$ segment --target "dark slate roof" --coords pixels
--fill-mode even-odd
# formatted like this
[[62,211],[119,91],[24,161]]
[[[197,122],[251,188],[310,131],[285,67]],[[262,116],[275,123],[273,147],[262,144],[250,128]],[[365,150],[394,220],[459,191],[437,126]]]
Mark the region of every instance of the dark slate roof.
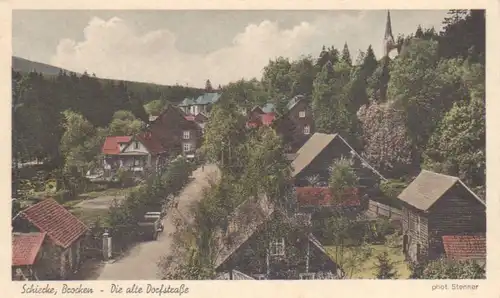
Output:
[[471,190],[457,177],[446,175],[425,170],[422,170],[420,174],[399,194],[398,198],[404,202],[422,211],[426,211],[450,189],[458,183],[464,187],[480,202],[485,205],[485,202],[481,199]]

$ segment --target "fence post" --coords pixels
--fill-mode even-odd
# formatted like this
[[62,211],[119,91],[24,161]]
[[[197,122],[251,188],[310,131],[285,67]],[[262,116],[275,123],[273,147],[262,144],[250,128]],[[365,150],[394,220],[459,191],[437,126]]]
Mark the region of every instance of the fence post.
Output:
[[105,261],[106,261],[112,258],[112,237],[110,237],[108,232],[106,229],[105,232],[103,234],[103,256]]

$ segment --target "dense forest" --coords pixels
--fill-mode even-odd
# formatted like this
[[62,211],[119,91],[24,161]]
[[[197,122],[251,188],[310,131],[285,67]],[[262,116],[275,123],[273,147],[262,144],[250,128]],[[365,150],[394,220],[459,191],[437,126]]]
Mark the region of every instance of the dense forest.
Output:
[[107,127],[111,122],[116,111],[129,111],[138,119],[147,122],[148,118],[144,105],[152,101],[167,102],[179,102],[188,97],[199,95],[202,91],[197,89],[180,86],[163,86],[151,84],[109,80],[97,78],[86,73],[79,75],[75,73],[67,73],[61,70],[58,75],[45,75],[34,71],[26,73],[12,71],[13,117],[13,145],[18,155],[18,159],[26,161],[35,159],[51,161],[57,164],[61,162],[60,155],[60,141],[63,134],[64,115],[63,111],[70,110],[81,115],[93,125],[97,127]]
[[[306,56],[296,60],[281,57],[269,61],[260,80],[240,80],[223,87],[223,98],[229,98],[240,107],[247,107],[272,101],[280,113],[291,96],[301,94],[310,99],[315,120],[316,132],[339,133],[351,142],[373,165],[389,178],[410,178],[423,167],[458,176],[482,194],[485,189],[485,11],[473,10],[450,10],[440,33],[431,28],[417,28],[414,34],[397,37],[398,54],[394,59],[375,57],[371,45],[357,57],[352,57],[347,44],[341,49],[326,46],[320,49],[318,57]],[[185,97],[197,95],[204,91],[180,86],[161,86],[119,81],[102,80],[86,73],[79,75],[62,71],[57,75],[46,76],[35,72],[23,73],[12,70],[13,153],[17,160],[45,159],[58,167],[68,161],[68,156],[60,153],[73,151],[70,144],[82,147],[86,139],[78,139],[70,133],[72,129],[83,129],[90,125],[92,134],[104,129],[108,134],[115,122],[138,119],[147,122],[146,103],[180,102]]]

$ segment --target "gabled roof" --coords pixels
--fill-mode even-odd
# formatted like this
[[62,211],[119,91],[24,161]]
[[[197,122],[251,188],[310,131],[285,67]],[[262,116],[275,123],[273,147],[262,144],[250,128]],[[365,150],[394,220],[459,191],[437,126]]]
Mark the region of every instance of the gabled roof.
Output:
[[293,170],[292,175],[294,177],[302,171],[306,167],[327,147],[335,138],[338,134],[332,134],[314,133],[308,140],[296,153],[296,158],[292,162],[292,166]]
[[150,154],[157,154],[161,153],[166,152],[166,150],[163,146],[161,142],[155,135],[148,131],[136,135],[136,139],[144,145]]
[[262,195],[261,197],[248,199],[238,206],[230,216],[229,221],[229,233],[232,237],[230,243],[226,243],[227,238],[223,230],[221,229],[216,232],[216,238],[218,242],[217,246],[220,250],[216,257],[215,268],[217,268],[221,265],[242,245],[256,232],[263,223],[270,219],[275,209],[273,204],[271,203],[266,195]]
[[181,107],[193,105],[195,101],[193,99],[189,98],[185,98],[179,105]]
[[386,180],[380,173],[376,170],[364,159],[347,143],[347,141],[338,134],[334,134],[314,133],[300,149],[296,152],[296,156],[292,163],[293,172],[292,173],[292,177],[294,177],[304,170],[308,165],[312,163],[315,158],[336,138],[340,139],[351,151],[351,153],[361,161],[363,165],[367,167],[381,179]]
[[262,123],[263,124],[267,126],[271,125],[275,119],[276,118],[276,114],[273,112],[269,112],[271,113],[260,114]]
[[191,121],[195,121],[195,116],[190,114],[188,115],[186,115],[185,118],[186,120]]
[[306,98],[302,95],[297,95],[292,98],[291,98],[287,104],[287,111],[292,110],[295,105],[303,99]]
[[195,105],[202,105],[213,104],[217,102],[221,96],[221,95],[222,94],[213,92],[211,93],[205,93],[199,96],[194,102]]
[[275,108],[274,104],[270,103],[268,103],[264,105],[261,109],[264,113],[268,113],[275,112]]
[[347,197],[343,197],[342,200],[335,200],[331,192],[330,188],[326,187],[296,187],[295,189],[299,206],[304,207],[312,206],[321,207],[355,207],[360,205],[360,201],[357,188],[355,188],[346,192]]
[[43,233],[46,233],[49,238],[57,245],[65,248],[69,247],[72,243],[83,235],[88,231],[88,227],[69,211],[52,199],[45,199],[31,206],[20,212],[19,215],[31,223]]
[[46,233],[14,233],[12,236],[12,266],[24,266],[33,265],[39,252],[45,238]]
[[[296,220],[294,221],[280,210],[276,208],[266,195],[262,195],[258,198],[252,198],[248,199],[238,206],[229,218],[228,227],[228,232],[227,236],[221,228],[215,234],[215,238],[217,242],[219,250],[214,264],[216,269],[218,268],[234,253],[259,230],[261,226],[272,218],[273,213],[280,212],[286,221],[295,225],[301,224],[304,221]],[[311,243],[327,256],[331,258],[319,241],[310,233],[305,235]],[[294,219],[303,219],[303,214],[295,214]]]
[[132,136],[108,136],[106,138],[102,148],[102,153],[106,154],[107,155],[115,155],[120,154],[120,144],[127,143],[129,143],[132,138]]
[[475,260],[473,259],[486,260],[486,235],[481,234],[479,235],[462,235],[446,236],[442,236],[443,244],[445,252],[447,258],[451,259],[460,260]]
[[457,177],[446,175],[425,170],[422,170],[418,176],[399,194],[398,198],[408,204],[422,211],[426,211],[450,189],[458,183],[462,185],[469,192],[480,202],[485,206],[485,202],[481,199],[473,192]]

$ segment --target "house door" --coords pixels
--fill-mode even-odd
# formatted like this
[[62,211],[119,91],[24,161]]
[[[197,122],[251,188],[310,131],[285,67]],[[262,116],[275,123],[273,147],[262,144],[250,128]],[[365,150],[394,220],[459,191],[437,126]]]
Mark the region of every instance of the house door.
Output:
[[405,254],[405,256],[408,252],[409,242],[409,237],[406,233],[403,237],[403,245],[402,250],[403,248],[403,254]]

